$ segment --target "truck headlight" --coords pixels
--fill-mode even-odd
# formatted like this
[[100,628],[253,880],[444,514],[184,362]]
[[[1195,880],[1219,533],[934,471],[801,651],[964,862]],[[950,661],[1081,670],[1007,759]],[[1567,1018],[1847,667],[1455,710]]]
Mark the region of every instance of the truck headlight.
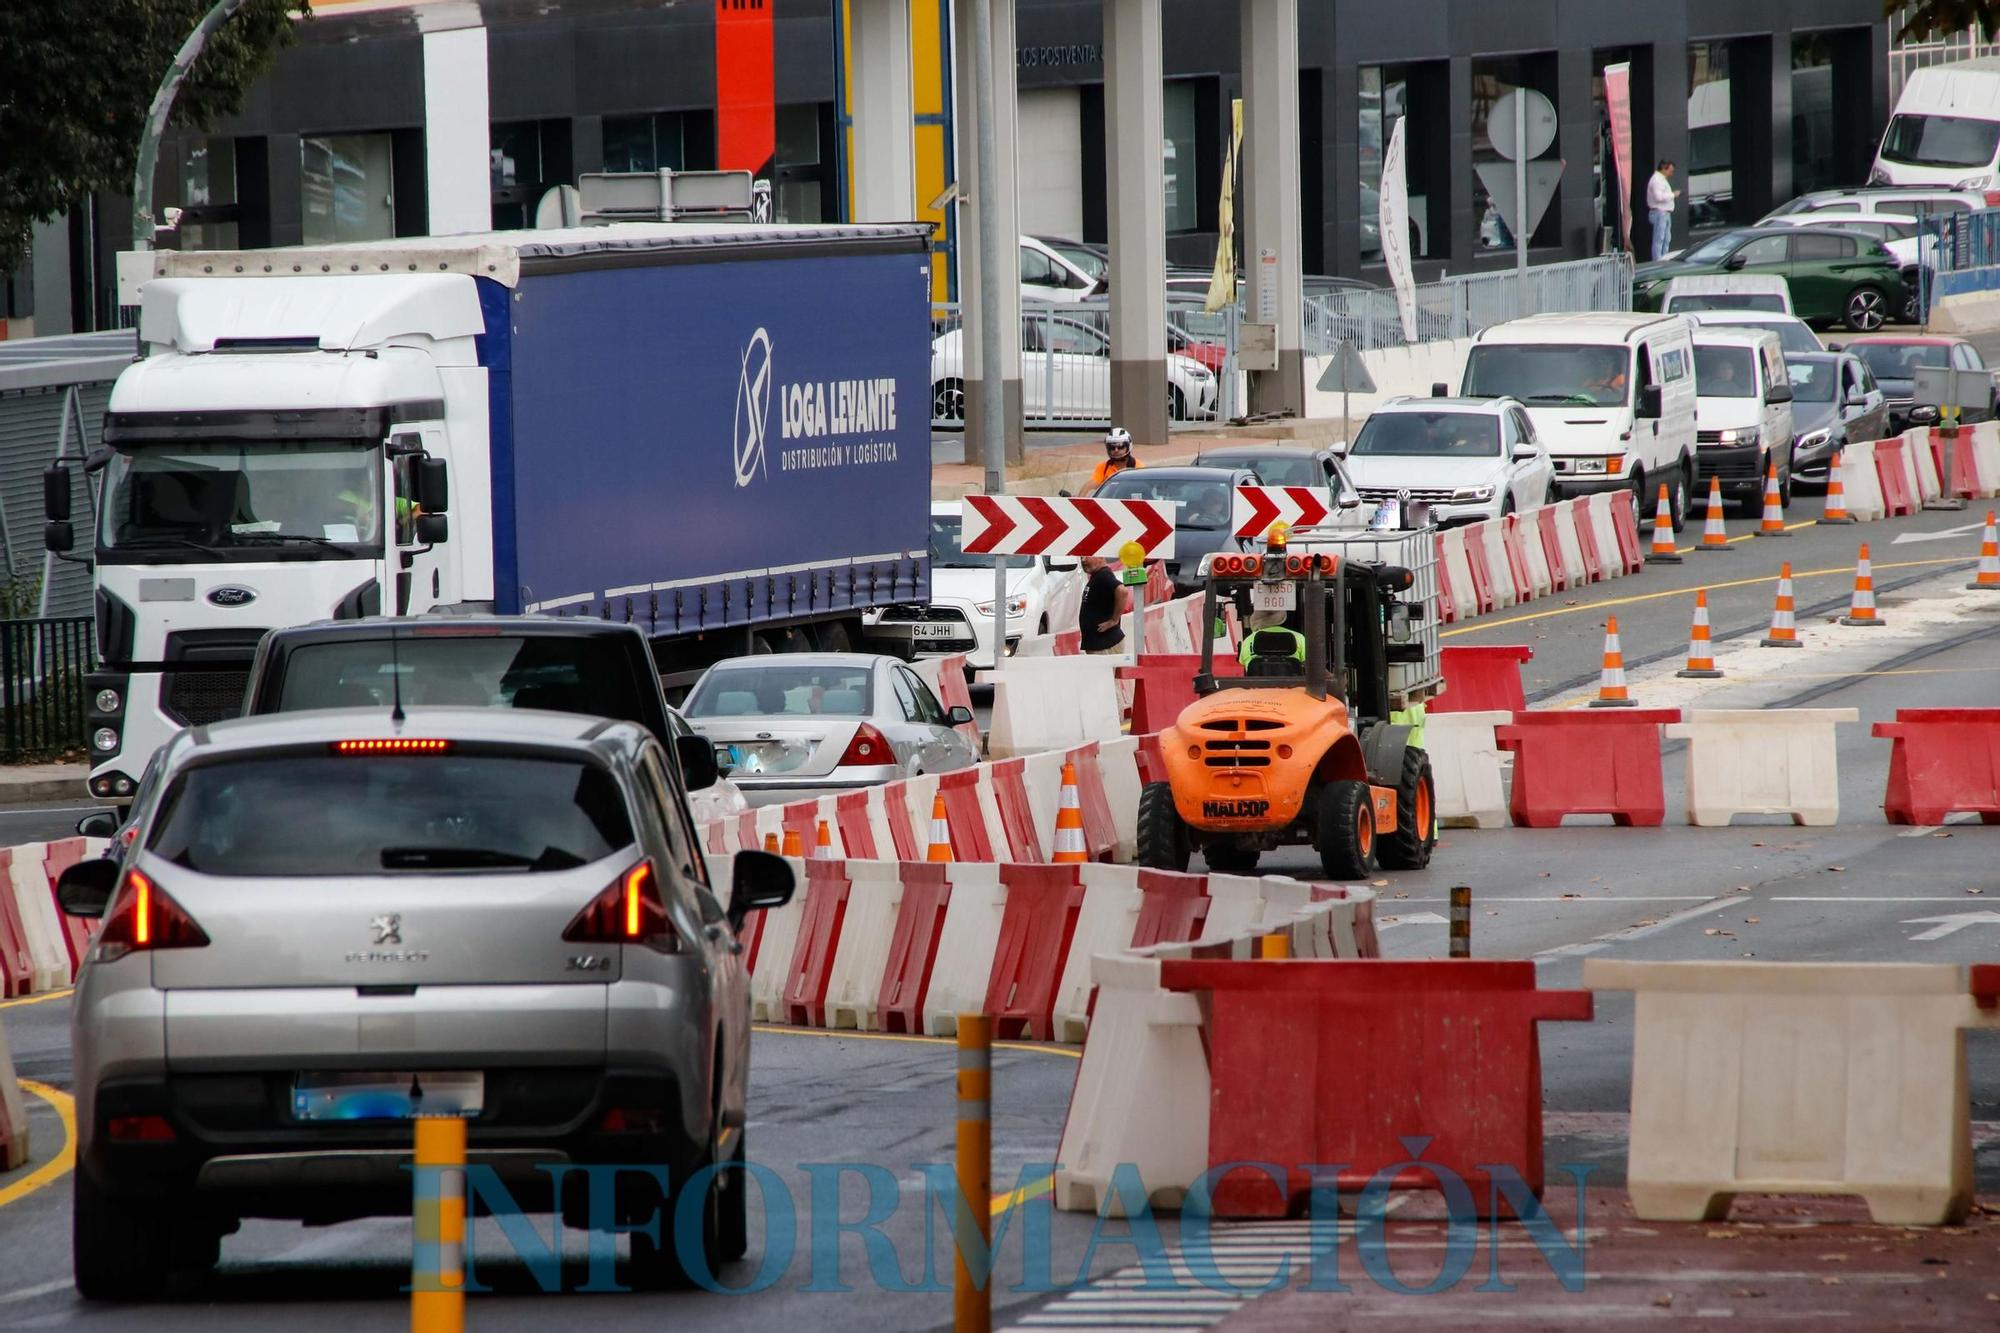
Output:
[[1490,501],[1496,489],[1491,485],[1478,487],[1464,487],[1455,489],[1452,496],[1453,502],[1481,502]]
[[117,729],[108,727],[101,727],[93,734],[92,741],[94,749],[106,754],[114,753],[118,750],[120,743],[120,735]]
[[101,713],[114,714],[118,712],[122,705],[122,698],[116,689],[104,688],[97,692],[94,699],[96,710]]
[[1581,458],[1574,460],[1573,471],[1578,474],[1586,474],[1601,475],[1607,472],[1607,459],[1600,457],[1593,458]]
[[[1024,597],[1011,597],[1007,603],[1007,614],[1011,617],[1018,617],[1026,614],[1029,600]],[[977,604],[978,615],[989,617],[994,614],[995,602],[989,601]]]
[[1718,432],[1718,443],[1724,445],[1744,445],[1757,443],[1759,436],[1759,428],[1754,427],[1724,429]]

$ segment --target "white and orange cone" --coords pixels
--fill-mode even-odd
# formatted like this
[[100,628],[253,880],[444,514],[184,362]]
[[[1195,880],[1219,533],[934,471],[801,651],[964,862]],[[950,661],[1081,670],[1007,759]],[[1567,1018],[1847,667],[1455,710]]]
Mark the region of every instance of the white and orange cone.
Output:
[[934,797],[926,862],[949,863],[953,861],[952,844],[946,805],[943,795],[940,791]]
[[781,846],[778,833],[773,832],[766,832],[764,840],[763,850],[772,854],[779,854]]
[[2000,592],[2000,533],[1996,532],[1995,512],[1988,511],[1983,532],[1981,550],[1975,579],[1967,585],[1967,589],[1994,592]]
[[1635,706],[1635,701],[1629,696],[1616,617],[1610,617],[1607,623],[1599,696],[1591,701],[1590,707],[1612,707]]
[[1762,512],[1758,536],[1789,536],[1785,525],[1783,504],[1776,463],[1772,461],[1769,465],[1765,482]]
[[1704,553],[1728,552],[1733,549],[1728,543],[1724,518],[1724,504],[1718,477],[1712,476],[1706,500],[1705,524],[1701,540],[1695,549]]
[[782,845],[782,855],[792,858],[804,858],[803,840],[799,832],[796,828],[787,827],[784,831]]
[[1649,563],[1682,563],[1683,559],[1676,547],[1668,485],[1663,483],[1659,485],[1652,534],[1652,543],[1645,560]]
[[812,855],[814,859],[835,859],[832,843],[829,823],[824,819],[819,819],[817,826],[815,844]]
[[1712,654],[1711,629],[1705,589],[1699,589],[1697,595],[1690,634],[1690,640],[1686,666],[1675,674],[1680,677],[1695,678],[1719,678],[1724,674],[1716,668]]
[[1768,634],[1760,640],[1761,646],[1788,648],[1798,648],[1802,646],[1796,627],[1791,563],[1786,561],[1781,567],[1773,613]]
[[1826,499],[1822,517],[1817,521],[1821,524],[1852,524],[1856,521],[1846,509],[1843,484],[1841,474],[1844,450],[1837,452],[1829,467]]
[[1864,542],[1859,549],[1855,583],[1848,615],[1840,618],[1840,624],[1852,626],[1878,626],[1885,623],[1878,615],[1875,607],[1869,547]]
[[1074,764],[1064,762],[1061,775],[1061,793],[1056,825],[1052,861],[1057,864],[1082,864],[1089,860]]

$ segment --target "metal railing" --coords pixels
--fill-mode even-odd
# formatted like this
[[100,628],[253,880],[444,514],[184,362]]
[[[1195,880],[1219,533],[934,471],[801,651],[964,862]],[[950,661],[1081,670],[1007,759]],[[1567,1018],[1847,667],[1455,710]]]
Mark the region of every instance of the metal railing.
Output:
[[93,623],[90,617],[0,620],[0,762],[13,763],[29,759],[52,757],[85,746],[85,675],[94,662]]
[[[1630,311],[1633,267],[1631,255],[1616,252],[1589,259],[1529,267],[1525,304],[1512,269],[1448,277],[1416,288],[1416,341],[1423,342],[1470,337],[1486,327],[1529,313],[1564,311]],[[1403,345],[1406,340],[1392,289],[1341,291],[1306,299],[1303,347],[1308,355],[1330,355],[1340,341],[1349,341],[1364,350]]]

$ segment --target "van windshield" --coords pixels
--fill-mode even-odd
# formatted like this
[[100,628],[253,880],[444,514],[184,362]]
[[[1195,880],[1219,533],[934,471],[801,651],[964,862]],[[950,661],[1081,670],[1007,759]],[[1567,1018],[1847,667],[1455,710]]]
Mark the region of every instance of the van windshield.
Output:
[[1951,116],[1900,113],[1891,118],[1880,152],[1884,159],[1909,165],[1947,167],[1985,167],[1991,164],[2000,148],[2000,121]]
[[1546,344],[1486,344],[1471,349],[1462,390],[1467,397],[1511,396],[1531,405],[1563,404],[1595,406],[1626,406],[1630,397],[1629,371],[1630,353],[1625,347]]
[[1746,347],[1704,346],[1697,344],[1694,351],[1697,392],[1699,397],[1754,397],[1756,392],[1755,366],[1752,350]]

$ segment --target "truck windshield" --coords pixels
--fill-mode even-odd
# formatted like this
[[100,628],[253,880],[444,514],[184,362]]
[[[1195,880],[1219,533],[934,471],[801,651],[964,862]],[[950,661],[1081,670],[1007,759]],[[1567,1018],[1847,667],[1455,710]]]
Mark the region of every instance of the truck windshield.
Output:
[[1880,149],[1882,158],[1909,165],[1948,167],[1985,167],[1992,163],[2000,146],[2000,122],[1957,116],[1899,114],[1892,117]]
[[380,446],[353,441],[261,441],[221,440],[117,445],[106,470],[100,547],[105,554],[169,554],[185,559],[189,550],[230,558],[371,558],[382,550],[382,487]]
[[1531,405],[1561,404],[1610,407],[1628,404],[1630,352],[1625,347],[1545,344],[1490,344],[1473,347],[1469,356],[1462,389],[1467,397],[1511,396]]

